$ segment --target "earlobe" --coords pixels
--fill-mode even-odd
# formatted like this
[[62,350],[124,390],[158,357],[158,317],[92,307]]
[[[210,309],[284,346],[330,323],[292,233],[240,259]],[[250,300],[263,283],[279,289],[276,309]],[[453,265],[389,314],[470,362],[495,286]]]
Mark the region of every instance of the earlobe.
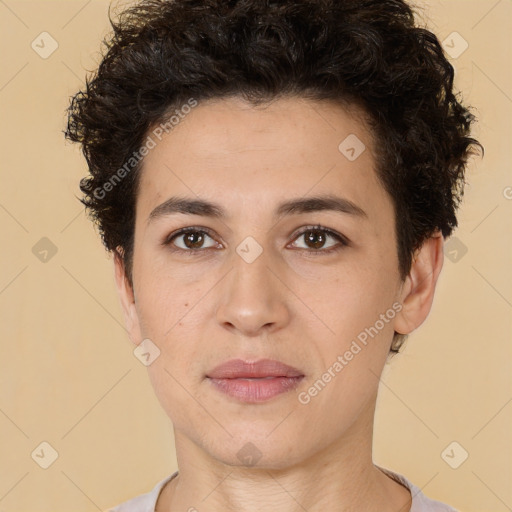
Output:
[[401,299],[402,309],[396,317],[395,331],[401,334],[409,334],[423,323],[430,311],[438,278],[442,268],[444,256],[443,247],[444,240],[441,232],[437,232],[426,240],[416,252],[414,256],[410,271],[403,285]]
[[134,292],[132,287],[127,279],[123,260],[121,254],[116,250],[114,253],[114,273],[116,286],[122,309],[126,327],[131,341],[137,346],[142,340],[139,321],[135,303]]

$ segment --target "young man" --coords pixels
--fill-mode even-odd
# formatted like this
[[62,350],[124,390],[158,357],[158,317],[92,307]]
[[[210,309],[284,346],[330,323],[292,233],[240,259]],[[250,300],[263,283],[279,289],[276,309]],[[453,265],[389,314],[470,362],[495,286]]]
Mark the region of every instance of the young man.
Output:
[[282,3],[265,0],[145,0],[120,15],[98,71],[70,106],[67,137],[82,144],[91,175],[80,182],[85,204],[99,226],[106,248],[113,252],[116,281],[131,340],[147,355],[149,375],[157,395],[173,423],[179,471],[157,484],[152,491],[112,509],[117,512],[141,511],[327,511],[408,512],[447,511],[455,509],[429,499],[403,476],[372,464],[372,433],[379,378],[387,359],[428,316],[443,261],[443,241],[457,225],[455,213],[462,194],[466,160],[479,144],[469,136],[473,117],[453,94],[453,71],[433,33],[415,26],[411,10],[402,0],[302,0]]

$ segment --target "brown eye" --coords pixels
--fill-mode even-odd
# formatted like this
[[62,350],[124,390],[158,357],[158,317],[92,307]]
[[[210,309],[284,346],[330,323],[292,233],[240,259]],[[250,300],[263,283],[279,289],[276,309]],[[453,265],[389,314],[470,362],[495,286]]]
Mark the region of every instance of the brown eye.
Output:
[[203,230],[187,228],[176,233],[167,238],[163,245],[172,245],[176,248],[186,251],[195,251],[216,246],[216,243],[208,233]]
[[324,245],[326,241],[326,237],[325,233],[320,230],[312,230],[304,233],[303,234],[305,242],[309,247],[316,249],[320,249]]
[[185,246],[190,249],[196,249],[201,247],[204,242],[204,234],[201,232],[190,232],[183,235],[183,241]]
[[[348,241],[341,235],[320,226],[313,227],[310,227],[299,233],[292,245],[296,248],[319,254],[337,250],[342,248],[348,245]],[[297,243],[302,239],[303,243],[302,245]]]

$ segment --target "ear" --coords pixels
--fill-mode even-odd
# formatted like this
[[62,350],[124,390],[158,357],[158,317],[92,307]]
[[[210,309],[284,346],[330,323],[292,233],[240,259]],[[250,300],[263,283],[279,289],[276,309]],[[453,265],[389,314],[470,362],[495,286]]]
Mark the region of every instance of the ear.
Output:
[[444,240],[441,232],[437,231],[434,235],[427,239],[415,253],[409,274],[406,278],[402,288],[400,300],[403,309],[397,314],[394,327],[395,331],[401,334],[408,334],[421,325],[427,317],[431,309],[436,284],[443,265],[444,256],[443,245]]
[[125,323],[130,339],[135,345],[139,345],[143,338],[141,332],[139,320],[136,308],[133,288],[132,288],[126,275],[124,264],[121,254],[116,250],[114,253],[114,272],[116,285],[125,321]]

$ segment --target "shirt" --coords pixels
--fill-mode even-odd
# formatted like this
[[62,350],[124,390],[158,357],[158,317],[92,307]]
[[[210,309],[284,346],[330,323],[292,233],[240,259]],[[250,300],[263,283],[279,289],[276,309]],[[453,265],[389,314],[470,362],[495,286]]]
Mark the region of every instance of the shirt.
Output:
[[[425,496],[420,489],[403,476],[388,469],[376,466],[381,470],[396,481],[408,488],[411,493],[412,499],[412,505],[409,512],[458,512],[457,510],[444,503],[431,499]],[[160,493],[166,483],[178,475],[178,471],[159,482],[149,493],[143,494],[124,502],[117,506],[106,512],[155,512],[156,503]]]

